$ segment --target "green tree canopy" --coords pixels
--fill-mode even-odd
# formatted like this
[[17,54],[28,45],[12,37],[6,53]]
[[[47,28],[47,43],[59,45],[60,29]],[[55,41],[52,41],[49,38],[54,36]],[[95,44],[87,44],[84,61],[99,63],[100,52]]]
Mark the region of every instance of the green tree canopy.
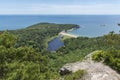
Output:
[[29,47],[21,47],[15,48],[14,45],[16,44],[17,38],[13,35],[6,31],[7,32],[2,33],[0,36],[0,80],[2,79],[3,80],[40,80],[45,78],[46,77],[45,74],[47,71],[47,57],[45,56],[43,56],[38,52],[34,49]]

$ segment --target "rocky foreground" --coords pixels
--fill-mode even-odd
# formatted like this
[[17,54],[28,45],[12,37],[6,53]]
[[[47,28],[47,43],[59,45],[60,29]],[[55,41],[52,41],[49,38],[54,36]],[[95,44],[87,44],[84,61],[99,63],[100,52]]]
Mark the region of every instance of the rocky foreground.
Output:
[[78,80],[120,80],[120,74],[119,74],[108,66],[103,64],[102,62],[94,62],[91,57],[94,52],[86,56],[84,60],[82,62],[70,63],[63,66],[60,70],[61,74],[72,72],[74,73],[75,72],[79,70],[85,70],[87,73],[80,79]]

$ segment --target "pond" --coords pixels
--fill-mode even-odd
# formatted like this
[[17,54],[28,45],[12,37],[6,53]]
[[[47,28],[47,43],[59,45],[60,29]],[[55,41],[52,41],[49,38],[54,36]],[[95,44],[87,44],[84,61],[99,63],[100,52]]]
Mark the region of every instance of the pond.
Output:
[[59,37],[58,37],[54,39],[48,43],[48,50],[51,51],[55,51],[59,49],[60,47],[64,46],[64,42],[60,40],[62,39]]

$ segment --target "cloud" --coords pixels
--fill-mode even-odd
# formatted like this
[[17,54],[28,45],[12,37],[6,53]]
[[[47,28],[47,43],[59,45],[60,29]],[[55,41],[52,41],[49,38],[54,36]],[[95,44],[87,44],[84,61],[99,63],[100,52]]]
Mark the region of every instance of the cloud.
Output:
[[79,6],[79,4],[75,5],[62,5],[58,4],[60,5],[57,5],[53,4],[55,5],[49,4],[22,4],[22,6],[20,5],[10,5],[5,7],[4,5],[0,5],[1,10],[0,11],[1,14],[120,14],[119,8],[120,10],[120,5],[116,4],[93,4],[95,5],[91,4],[87,5],[83,4],[85,5],[80,4]]

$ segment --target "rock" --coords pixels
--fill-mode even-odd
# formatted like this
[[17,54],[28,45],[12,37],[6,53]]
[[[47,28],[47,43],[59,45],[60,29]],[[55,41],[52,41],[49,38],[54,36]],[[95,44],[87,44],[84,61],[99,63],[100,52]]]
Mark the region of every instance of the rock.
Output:
[[65,68],[64,67],[60,69],[60,75],[64,75],[72,73],[73,72],[69,70],[71,69]]
[[60,74],[61,72],[64,76],[66,73],[73,73],[79,70],[84,70],[88,73],[84,75],[80,80],[120,80],[120,74],[119,74],[108,66],[103,64],[102,62],[94,62],[91,57],[94,52],[86,56],[84,60],[81,62],[70,63],[65,65],[60,69]]

